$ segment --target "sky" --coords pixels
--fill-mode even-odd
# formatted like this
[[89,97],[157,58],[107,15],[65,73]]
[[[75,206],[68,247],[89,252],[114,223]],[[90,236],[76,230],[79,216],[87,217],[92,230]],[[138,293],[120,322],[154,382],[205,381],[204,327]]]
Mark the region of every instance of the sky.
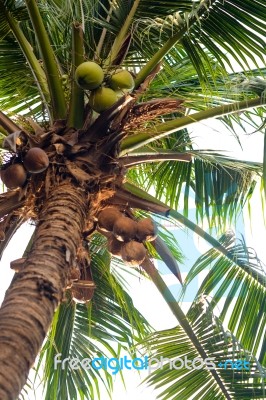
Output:
[[[208,149],[225,150],[232,152],[231,156],[236,156],[242,159],[261,162],[263,155],[263,135],[259,132],[252,135],[247,135],[242,139],[243,149],[242,151],[234,137],[226,131],[222,123],[216,120],[211,120],[198,124],[192,135],[199,149],[204,149],[208,143]],[[129,286],[129,291],[133,298],[135,306],[140,310],[154,328],[158,330],[174,327],[176,323],[175,318],[153,284],[146,279],[131,278],[126,274]],[[260,194],[259,189],[251,202],[251,223],[248,222],[248,209],[244,209],[244,224],[241,218],[236,227],[236,235],[244,234],[248,245],[255,248],[262,261],[266,262],[265,231],[260,204]],[[21,257],[32,232],[32,226],[26,223],[15,235],[5,252],[1,262],[0,302],[1,301],[12,277],[13,273],[9,267],[10,261]],[[125,378],[127,388],[125,392],[118,375],[115,382],[112,400],[120,400],[124,397],[128,400],[155,400],[155,394],[153,390],[142,385],[140,386],[141,381],[147,374],[142,374],[141,378],[136,371],[126,371]],[[184,264],[180,267],[183,278],[198,256],[210,248],[208,244],[194,233],[189,232],[185,229],[176,228],[170,227],[186,256]],[[160,264],[159,269],[166,283],[177,297],[181,288],[175,277],[169,273],[166,267]],[[184,311],[188,308],[201,281],[201,277],[191,285],[188,295],[184,299]],[[41,400],[41,395],[38,389],[36,399]],[[194,206],[193,199],[190,199],[191,208],[193,212]],[[36,397],[31,393],[30,400]]]

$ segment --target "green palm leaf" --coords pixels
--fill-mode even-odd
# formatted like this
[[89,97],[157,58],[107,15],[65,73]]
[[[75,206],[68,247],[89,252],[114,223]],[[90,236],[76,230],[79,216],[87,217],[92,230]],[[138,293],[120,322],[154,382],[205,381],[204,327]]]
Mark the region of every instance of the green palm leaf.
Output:
[[[232,220],[252,194],[256,175],[262,174],[260,164],[232,160],[219,154],[193,151],[192,141],[185,127],[193,123],[211,117],[221,118],[234,131],[236,123],[243,126],[248,123],[258,130],[263,128],[264,97],[265,82],[261,79],[266,70],[260,67],[264,63],[265,47],[264,41],[266,4],[264,0],[250,1],[194,0],[152,2],[145,0],[133,1],[59,0],[22,1],[0,0],[0,108],[22,116],[19,124],[24,128],[28,114],[48,130],[49,121],[60,119],[59,127],[48,151],[57,152],[61,139],[60,124],[70,109],[79,113],[79,127],[83,122],[83,92],[79,93],[81,106],[73,110],[74,100],[73,64],[77,61],[72,43],[72,27],[74,22],[80,27],[79,62],[87,59],[97,61],[107,74],[117,63],[135,72],[138,91],[132,93],[142,101],[148,101],[153,98],[182,98],[182,108],[165,112],[162,100],[162,113],[157,112],[156,117],[125,125],[129,130],[120,131],[116,143],[124,136],[120,155],[144,146],[194,154],[194,160],[189,163],[168,161],[157,164],[144,164],[131,170],[127,176],[141,188],[154,188],[157,199],[161,199],[177,210],[180,199],[184,200],[184,216],[160,204],[161,209],[204,237],[216,247],[200,259],[191,272],[192,277],[215,260],[216,269],[212,270],[203,283],[200,294],[207,295],[214,289],[214,296],[205,314],[201,303],[194,302],[186,318],[172,297],[168,304],[183,326],[165,333],[161,343],[161,334],[151,337],[151,347],[155,354],[187,354],[192,357],[203,354],[225,357],[248,357],[247,350],[257,354],[262,364],[264,357],[260,341],[265,325],[265,278],[243,244],[233,246],[225,240],[220,243],[187,218],[189,196],[194,195],[198,217],[202,219],[207,216],[210,226],[223,226],[228,219]],[[110,257],[101,236],[95,234],[90,243],[91,263],[97,288],[93,299],[88,306],[74,304],[67,298],[55,315],[52,327],[40,358],[39,366],[45,360],[46,399],[67,398],[93,398],[100,396],[102,385],[110,395],[113,377],[107,371],[54,369],[53,358],[60,351],[63,357],[82,358],[100,356],[117,356],[121,349],[128,350],[151,331],[148,323],[134,307],[131,299],[122,286],[123,281],[114,265],[110,268]],[[252,369],[240,374],[218,368],[211,376],[205,371],[156,371],[149,381],[163,388],[162,398],[190,397],[195,395],[197,399],[229,398],[242,399],[261,398],[264,394],[260,364],[251,356]],[[3,195],[1,203],[2,217],[25,203],[26,215],[28,211],[27,190]],[[229,322],[231,333],[224,331],[219,319],[212,315],[212,310],[224,295],[228,295],[221,314],[221,319],[226,321],[228,307],[233,310]],[[62,147],[67,149],[60,159],[60,163],[77,144],[84,132],[79,131],[71,144],[66,139]],[[175,242],[171,236],[164,232],[160,235],[167,242],[176,258],[181,258],[179,249],[174,250]],[[153,279],[165,298],[171,293],[154,272]],[[244,80],[238,80],[238,75],[227,73],[236,64],[243,69]],[[148,89],[148,78],[162,63],[162,69]],[[98,145],[106,132],[95,129],[92,145],[99,139]],[[128,109],[122,107],[121,120],[117,117],[111,127],[124,124],[123,116]],[[49,175],[45,182],[46,198],[50,186]],[[86,154],[87,148],[81,138],[81,148]],[[246,108],[251,106],[260,108],[246,112]],[[121,101],[114,111],[119,114]],[[119,153],[119,149],[114,149],[113,158]],[[110,109],[107,123],[112,122]],[[69,118],[69,126],[77,126]],[[234,305],[233,296],[240,295]],[[224,114],[239,112],[231,117]],[[174,342],[176,331],[180,336]],[[190,110],[199,111],[192,116]],[[62,80],[64,74],[71,78]],[[73,160],[78,153],[72,152]],[[148,267],[142,268],[149,274]],[[254,116],[260,121],[253,122]]]
[[[251,196],[257,181],[262,173],[262,165],[258,163],[252,163],[233,159],[214,152],[196,151],[191,150],[189,143],[187,148],[195,157],[191,163],[186,163],[179,161],[168,161],[157,163],[148,163],[143,166],[132,168],[127,175],[133,180],[138,182],[139,186],[144,187],[146,191],[154,189],[156,198],[163,201],[171,207],[175,209],[180,208],[180,201],[183,200],[184,207],[183,212],[187,217],[189,209],[188,201],[189,197],[194,198],[197,217],[201,220],[206,216],[210,227],[218,226],[223,227],[230,223],[242,209],[246,202]],[[163,141],[163,148],[173,149],[177,151],[182,151],[184,145],[180,139],[180,145],[178,141],[180,136],[176,135],[172,135],[168,141]]]
[[[219,240],[232,256],[232,261],[226,260],[224,256],[218,254],[213,248],[197,260],[188,274],[185,284],[189,284],[194,277],[207,268],[210,268],[198,291],[197,296],[211,296],[208,309],[212,310],[218,305],[219,312],[221,320],[227,322],[230,330],[236,335],[238,339],[245,348],[258,356],[259,361],[264,365],[266,361],[265,354],[265,345],[261,343],[261,339],[265,334],[266,306],[265,308],[266,278],[264,270],[254,251],[246,247],[244,240],[235,241],[233,234],[226,234]],[[222,298],[225,297],[225,302],[221,303]]]
[[[265,395],[265,386],[266,371],[261,366],[259,362],[250,352],[246,351],[233,334],[223,328],[221,321],[209,311],[204,312],[204,301],[196,301],[192,305],[187,315],[194,332],[201,344],[208,358],[213,359],[206,362],[214,362],[213,368],[217,376],[212,375],[205,367],[199,368],[204,365],[203,360],[193,361],[198,355],[195,345],[185,334],[180,325],[175,328],[155,333],[149,339],[149,346],[144,348],[150,351],[150,360],[151,370],[156,369],[147,377],[146,381],[157,389],[159,399],[167,400],[179,398],[187,399],[191,396],[195,399],[239,399],[243,400],[256,399],[263,399]],[[232,365],[228,360],[246,360],[249,364],[247,369],[240,366],[240,370],[233,370]],[[152,358],[159,360],[165,359],[163,367],[153,366]],[[187,357],[189,368],[186,368],[182,362]],[[191,364],[197,368],[192,368]]]
[[[263,39],[265,28],[265,3],[261,1],[256,2],[256,9],[254,9],[252,1],[249,0],[244,3],[238,0],[234,0],[229,3],[220,1],[205,1],[205,13],[199,17],[197,15],[197,8],[201,2],[194,2],[188,1],[177,7],[173,7],[170,11],[168,3],[159,7],[157,17],[163,17],[163,20],[154,20],[148,19],[142,23],[143,29],[139,23],[139,36],[140,42],[139,46],[150,55],[159,43],[163,43],[166,37],[168,38],[176,34],[182,26],[182,21],[188,21],[188,28],[181,42],[185,49],[201,80],[205,81],[207,77],[203,62],[208,62],[208,57],[204,51],[206,49],[217,57],[220,65],[224,67],[227,62],[231,67],[231,62],[232,58],[246,69],[250,59],[256,65],[255,53],[264,62],[263,56],[265,49],[265,43]],[[189,25],[189,17],[185,10],[190,12],[190,18],[194,17],[193,25]],[[163,12],[164,6],[170,13],[164,17]],[[245,26],[247,34],[243,34],[243,23]],[[155,6],[152,13],[155,17],[156,8]],[[178,11],[181,11],[180,16],[173,13]],[[149,40],[143,40],[143,36],[148,36]],[[150,24],[149,34],[146,33]],[[181,7],[185,3],[185,8]],[[175,49],[170,54],[174,53]]]

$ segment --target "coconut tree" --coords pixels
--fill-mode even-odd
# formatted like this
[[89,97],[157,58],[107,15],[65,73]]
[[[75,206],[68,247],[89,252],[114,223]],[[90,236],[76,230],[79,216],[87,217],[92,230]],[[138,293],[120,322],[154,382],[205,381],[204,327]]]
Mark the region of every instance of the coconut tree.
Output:
[[[265,83],[262,79],[266,6],[262,0],[241,2],[212,0],[150,3],[144,0],[99,2],[0,0],[0,15],[0,122],[3,148],[1,177],[8,189],[0,198],[2,253],[16,230],[28,219],[37,226],[23,258],[12,263],[16,273],[0,310],[1,340],[0,399],[15,399],[25,383],[30,369],[51,326],[40,360],[46,359],[45,379],[49,384],[47,398],[92,398],[99,389],[100,379],[111,389],[111,376],[106,372],[53,370],[53,356],[57,353],[83,358],[97,354],[115,354],[109,340],[128,347],[145,337],[149,329],[148,324],[133,306],[116,271],[110,272],[110,254],[121,256],[124,262],[137,266],[152,279],[168,303],[179,323],[175,331],[166,333],[167,339],[178,336],[177,351],[204,358],[227,349],[231,355],[247,351],[256,355],[260,351],[259,334],[253,344],[247,338],[248,327],[262,329],[265,313],[261,311],[255,320],[247,317],[256,308],[253,302],[234,305],[231,335],[238,347],[229,346],[221,325],[227,309],[214,323],[210,316],[221,291],[243,289],[251,299],[254,294],[261,299],[265,290],[265,277],[250,260],[243,244],[240,248],[222,238],[219,242],[188,218],[188,196],[193,192],[199,220],[206,215],[211,227],[224,228],[228,219],[232,220],[251,196],[257,179],[262,173],[262,165],[233,159],[217,153],[196,150],[186,127],[212,117],[219,118],[233,131],[235,124],[254,124],[259,130],[263,112]],[[204,313],[196,300],[186,317],[160,276],[150,257],[161,257],[180,281],[181,277],[176,260],[180,253],[172,246],[173,240],[164,231],[157,237],[155,223],[143,217],[151,214],[174,219],[203,237],[215,248],[192,269],[192,277],[215,257],[222,266],[221,270],[235,277],[219,291],[208,312]],[[199,380],[206,384],[197,398],[263,398],[261,357],[253,362],[251,371],[232,383],[232,374],[218,370],[185,376],[180,373],[177,384],[186,399]],[[157,352],[168,350],[167,346],[159,347],[161,335],[152,341]],[[212,288],[210,275],[200,290],[203,294]],[[184,197],[184,213],[176,212],[178,201]],[[242,317],[245,328],[239,331],[235,321]],[[158,377],[168,383],[176,377],[166,375]],[[242,69],[242,74],[234,72],[235,64]],[[73,299],[85,303],[76,306]],[[208,338],[202,333],[209,329]],[[156,196],[148,194],[149,187]]]

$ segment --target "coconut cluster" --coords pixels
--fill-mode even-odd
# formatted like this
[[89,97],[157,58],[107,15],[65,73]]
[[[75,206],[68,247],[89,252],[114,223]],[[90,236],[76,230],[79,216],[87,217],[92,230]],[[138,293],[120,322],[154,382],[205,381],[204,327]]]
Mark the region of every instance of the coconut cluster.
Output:
[[115,70],[109,75],[105,75],[102,68],[97,63],[90,61],[86,61],[78,66],[75,72],[75,79],[78,85],[85,90],[91,91],[89,99],[89,103],[92,109],[97,112],[100,113],[106,110],[116,103],[119,98],[125,94],[132,91],[135,83],[132,74],[124,69]]
[[157,230],[154,221],[150,218],[145,218],[138,221],[133,220],[117,209],[113,207],[108,207],[101,211],[98,216],[98,222],[97,229],[108,238],[108,249],[111,254],[122,258],[124,262],[132,266],[139,265],[145,259],[146,253],[146,249],[143,242],[147,241],[151,241],[155,239],[157,235]]
[[23,162],[16,162],[10,165],[6,168],[1,170],[0,174],[2,182],[4,183],[6,187],[10,189],[14,189],[18,187],[23,187],[28,177],[28,173],[37,174],[42,172],[49,167],[49,159],[45,151],[40,148],[34,147],[29,149],[22,161]]

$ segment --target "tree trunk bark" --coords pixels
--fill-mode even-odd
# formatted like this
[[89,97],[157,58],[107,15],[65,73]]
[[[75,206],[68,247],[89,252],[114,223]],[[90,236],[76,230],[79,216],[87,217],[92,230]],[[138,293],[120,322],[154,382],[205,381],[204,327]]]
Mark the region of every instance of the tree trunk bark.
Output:
[[84,229],[89,204],[88,197],[82,189],[68,182],[55,187],[50,196],[45,202],[41,211],[32,248],[23,268],[16,276],[6,294],[0,313],[0,400],[15,400],[18,396],[27,379],[29,371],[34,362],[49,328],[56,308],[63,298],[67,280],[68,269],[74,265],[77,249],[81,243],[82,233]]

